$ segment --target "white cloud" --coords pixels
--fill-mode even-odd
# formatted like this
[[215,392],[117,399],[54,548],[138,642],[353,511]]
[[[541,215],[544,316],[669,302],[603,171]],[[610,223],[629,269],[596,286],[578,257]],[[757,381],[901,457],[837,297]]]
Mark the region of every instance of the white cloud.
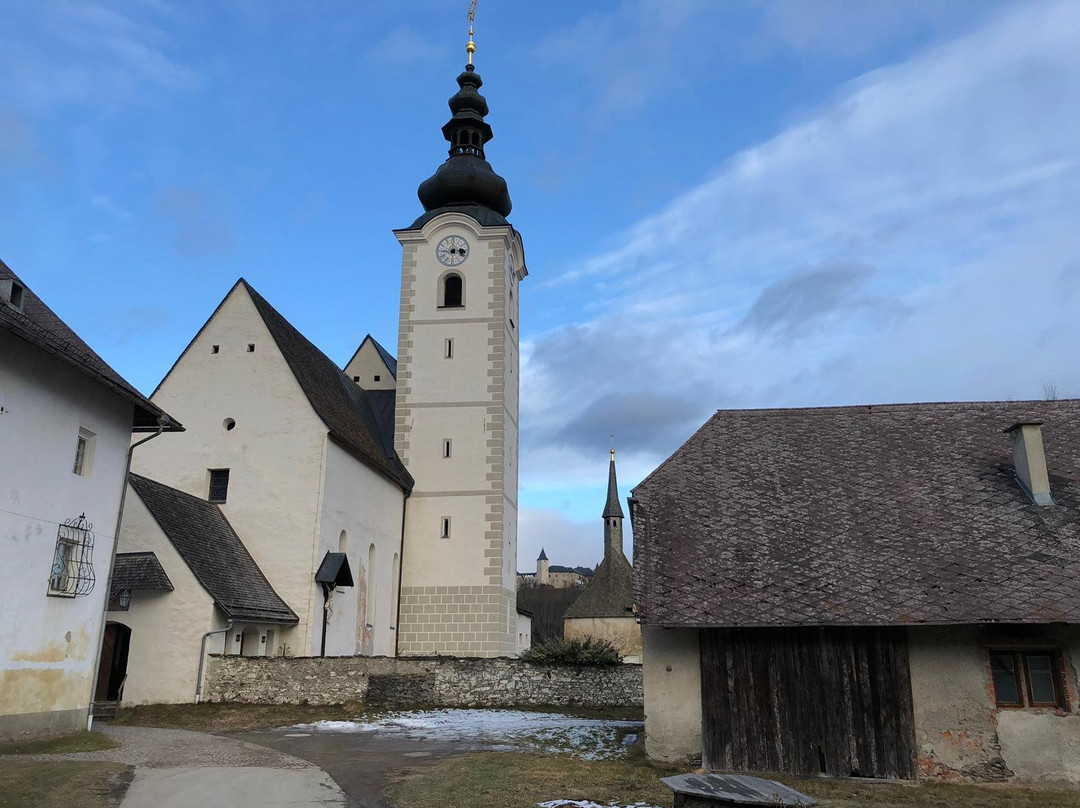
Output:
[[[605,400],[625,402],[606,419],[633,423],[636,409],[655,409],[658,393],[670,397],[673,424],[627,448],[642,469],[656,464],[716,407],[776,406],[940,399],[1040,397],[1042,380],[1055,379],[1063,395],[1080,395],[1080,372],[1069,348],[1080,343],[1080,295],[1074,295],[1080,248],[1074,213],[1080,206],[1080,68],[1080,6],[1069,1],[1015,5],[972,32],[844,85],[826,106],[767,141],[730,158],[714,175],[610,242],[619,246],[578,262],[558,281],[575,300],[604,299],[604,310],[586,310],[580,322],[534,338],[524,346],[523,426],[525,443],[537,447],[523,454],[523,478],[533,491],[568,486],[582,478],[596,446],[612,431],[590,421]],[[603,434],[553,448],[552,430],[569,423]],[[858,267],[845,272],[821,275],[829,267]],[[780,316],[775,328],[760,318]]]

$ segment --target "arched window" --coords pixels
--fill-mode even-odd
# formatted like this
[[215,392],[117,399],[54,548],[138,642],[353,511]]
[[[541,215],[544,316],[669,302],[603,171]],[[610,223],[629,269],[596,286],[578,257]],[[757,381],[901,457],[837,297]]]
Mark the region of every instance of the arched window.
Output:
[[444,277],[443,282],[441,307],[446,308],[450,308],[463,307],[463,280],[461,276],[455,273],[450,273]]
[[339,535],[338,548],[338,553],[347,553],[347,532],[344,530],[342,530]]
[[375,570],[376,564],[376,549],[373,542],[369,547],[367,573],[367,599],[365,621],[368,627],[375,627],[376,594],[376,582],[377,578]]

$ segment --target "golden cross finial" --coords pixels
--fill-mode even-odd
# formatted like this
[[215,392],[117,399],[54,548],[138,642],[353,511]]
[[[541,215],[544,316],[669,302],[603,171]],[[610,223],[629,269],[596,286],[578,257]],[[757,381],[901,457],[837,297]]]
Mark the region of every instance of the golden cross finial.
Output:
[[473,54],[476,49],[473,39],[474,31],[473,27],[475,16],[476,8],[478,0],[470,0],[468,15],[469,27],[469,39],[466,48],[468,56],[468,64],[472,65]]

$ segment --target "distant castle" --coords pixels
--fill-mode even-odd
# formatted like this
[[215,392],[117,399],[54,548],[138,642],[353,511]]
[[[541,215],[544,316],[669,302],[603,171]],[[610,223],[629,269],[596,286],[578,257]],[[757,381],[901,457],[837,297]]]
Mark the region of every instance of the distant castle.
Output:
[[536,561],[536,572],[517,573],[517,588],[547,585],[556,588],[570,588],[586,586],[594,573],[594,569],[587,567],[569,567],[558,565],[551,565],[544,549],[542,549]]

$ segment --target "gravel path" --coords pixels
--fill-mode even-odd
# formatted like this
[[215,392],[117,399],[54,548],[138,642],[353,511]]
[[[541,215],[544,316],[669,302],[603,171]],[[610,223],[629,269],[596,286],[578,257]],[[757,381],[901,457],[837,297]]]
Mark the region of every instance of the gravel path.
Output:
[[248,742],[184,730],[102,725],[101,731],[120,744],[113,749],[79,753],[40,755],[0,756],[0,760],[17,757],[22,760],[112,761],[145,768],[208,767],[233,767],[291,769],[317,768],[310,763],[297,757]]

